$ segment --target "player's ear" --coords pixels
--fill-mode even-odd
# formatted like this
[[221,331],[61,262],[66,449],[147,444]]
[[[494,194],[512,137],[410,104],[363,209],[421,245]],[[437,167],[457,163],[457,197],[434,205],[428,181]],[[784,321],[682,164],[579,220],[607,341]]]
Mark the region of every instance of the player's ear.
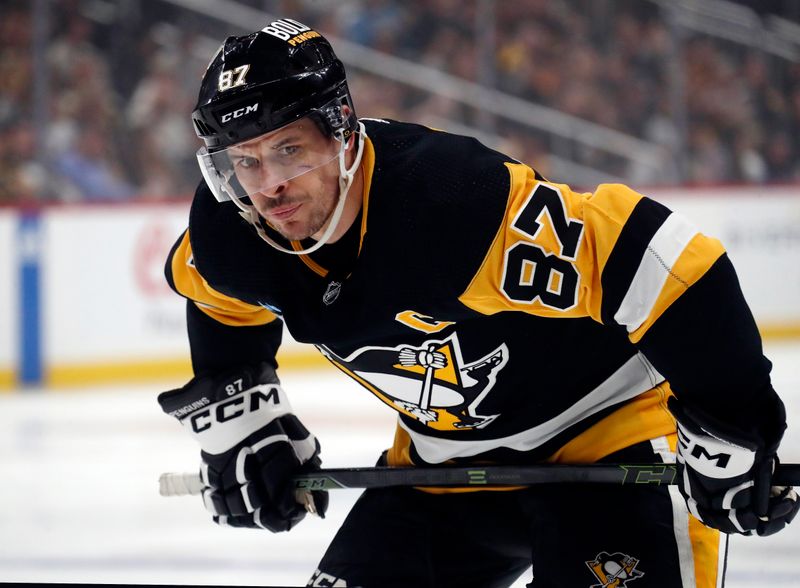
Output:
[[[342,112],[342,118],[346,120],[353,112],[353,110],[350,106],[346,104],[342,104],[341,108]],[[353,151],[352,147],[353,147],[355,143],[354,139],[349,141],[348,149],[351,153]],[[347,162],[349,166],[351,164],[351,160],[348,156],[348,160]]]

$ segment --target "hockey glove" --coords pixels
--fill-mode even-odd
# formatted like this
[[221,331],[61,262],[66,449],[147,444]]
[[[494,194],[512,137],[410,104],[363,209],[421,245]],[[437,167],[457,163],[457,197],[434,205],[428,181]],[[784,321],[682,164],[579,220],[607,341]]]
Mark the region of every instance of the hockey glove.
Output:
[[678,449],[677,453],[679,488],[692,514],[706,525],[727,533],[770,535],[779,531],[792,521],[800,506],[793,487],[772,486],[772,475],[778,462],[777,451],[785,424],[783,418],[775,424],[773,438],[768,440],[753,432],[733,432],[707,415],[692,409],[672,397],[668,401],[669,409],[677,419],[678,431]]
[[266,528],[274,532],[287,531],[303,519],[307,511],[324,516],[328,502],[327,492],[319,491],[296,493],[290,479],[298,473],[320,468],[320,444],[291,412],[291,408],[273,368],[267,362],[256,366],[246,367],[211,376],[195,377],[183,387],[160,394],[158,400],[164,412],[177,418],[201,445],[201,479],[206,487],[202,492],[204,503],[216,523],[238,527]]

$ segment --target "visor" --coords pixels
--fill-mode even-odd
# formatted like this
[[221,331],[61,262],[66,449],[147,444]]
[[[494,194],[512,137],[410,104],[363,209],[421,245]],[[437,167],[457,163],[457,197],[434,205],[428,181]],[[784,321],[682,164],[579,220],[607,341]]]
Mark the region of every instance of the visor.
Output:
[[315,129],[313,133],[308,132],[307,125],[315,126],[312,121],[307,120],[298,126],[295,133],[291,127],[266,134],[231,146],[225,149],[209,153],[204,146],[195,154],[206,182],[218,201],[240,200],[261,192],[268,192],[279,185],[323,166],[337,158],[341,143],[333,137],[325,137]]

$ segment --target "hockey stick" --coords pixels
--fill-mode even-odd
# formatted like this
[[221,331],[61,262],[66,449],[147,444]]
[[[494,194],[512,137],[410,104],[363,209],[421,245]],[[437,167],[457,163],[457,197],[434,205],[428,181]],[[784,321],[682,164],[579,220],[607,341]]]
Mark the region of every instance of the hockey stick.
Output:
[[[328,490],[344,488],[376,488],[394,486],[460,486],[477,488],[487,486],[523,486],[552,483],[593,483],[635,485],[668,485],[676,483],[677,466],[673,464],[597,464],[575,465],[547,464],[549,465],[442,467],[411,468],[379,467],[322,469],[316,472],[299,475],[293,479],[297,490]],[[197,473],[164,473],[159,480],[160,494],[164,496],[175,496],[200,493],[204,487]],[[780,464],[774,476],[774,484],[780,486],[800,485],[800,464]]]

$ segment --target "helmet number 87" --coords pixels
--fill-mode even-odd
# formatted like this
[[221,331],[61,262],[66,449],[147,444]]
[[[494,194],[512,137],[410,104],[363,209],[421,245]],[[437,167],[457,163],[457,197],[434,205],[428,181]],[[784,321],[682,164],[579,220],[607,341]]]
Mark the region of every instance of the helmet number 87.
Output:
[[230,70],[226,70],[222,71],[219,77],[218,86],[219,91],[224,91],[236,87],[244,85],[246,82],[245,77],[250,67],[250,64],[246,64]]
[[[561,193],[554,187],[538,183],[511,224],[513,231],[529,240],[518,241],[505,251],[504,270],[502,281],[502,291],[509,300],[519,303],[532,304],[537,301],[547,307],[565,311],[577,306],[580,275],[574,263],[583,233],[583,223],[575,219],[570,219]],[[540,221],[545,213],[549,218],[550,224],[559,244],[558,254],[549,252],[533,242],[544,225]]]

